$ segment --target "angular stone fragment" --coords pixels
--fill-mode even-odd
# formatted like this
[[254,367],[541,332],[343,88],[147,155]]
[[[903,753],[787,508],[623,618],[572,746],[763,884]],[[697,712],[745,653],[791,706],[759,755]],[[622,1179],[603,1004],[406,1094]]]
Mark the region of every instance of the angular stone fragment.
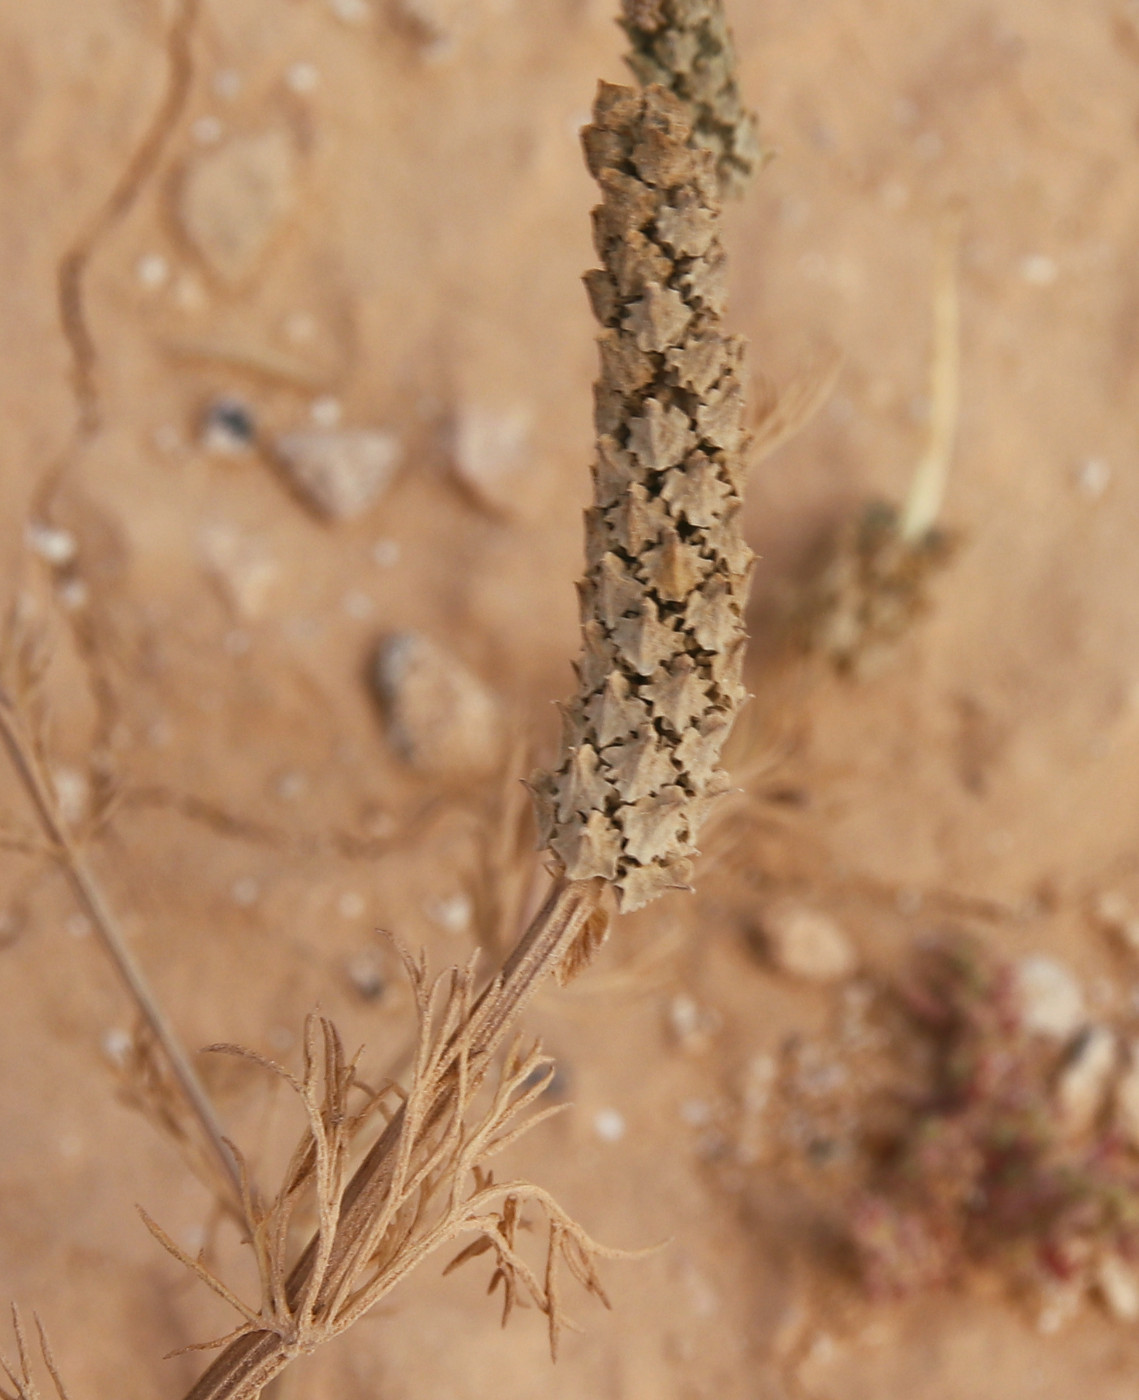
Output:
[[657,860],[664,861],[681,853],[682,835],[687,830],[686,811],[687,793],[678,786],[668,785],[654,796],[647,796],[621,807],[617,817],[624,832],[624,851],[642,866]]
[[827,982],[840,980],[851,975],[857,967],[857,957],[845,932],[833,918],[791,899],[776,902],[762,913],[760,924],[765,945],[775,967],[791,975],[808,981]]
[[472,778],[493,772],[502,758],[504,729],[502,709],[492,691],[459,660],[422,634],[410,632],[391,636],[381,645],[375,665],[374,679],[392,745],[407,762],[421,771],[445,778]]
[[631,617],[623,617],[613,629],[613,640],[619,654],[634,673],[650,677],[658,665],[681,647],[683,641],[674,630],[660,620],[658,608],[651,597],[645,596],[642,600],[638,614]]
[[672,288],[651,282],[646,285],[640,298],[631,305],[624,318],[624,326],[634,337],[641,351],[661,353],[680,341],[692,318],[692,312],[682,296]]
[[656,397],[646,399],[641,415],[631,419],[629,426],[629,446],[632,453],[647,470],[664,471],[682,462],[695,441],[688,417],[682,410],[674,406],[666,408]]
[[224,281],[237,286],[252,277],[280,224],[296,203],[295,172],[296,160],[293,142],[284,130],[272,130],[254,135],[234,137],[222,145],[197,155],[184,172],[177,198],[177,215],[186,237],[211,271]]
[[330,430],[311,429],[287,433],[277,439],[274,449],[284,475],[304,502],[319,514],[332,521],[347,521],[361,516],[383,495],[393,478],[402,458],[402,445],[397,435],[389,431],[360,429]]
[[602,753],[606,774],[616,789],[623,803],[632,803],[673,783],[678,774],[667,747],[661,744],[659,737],[650,725],[645,725],[630,739],[608,747]]
[[692,721],[704,713],[708,706],[708,684],[701,676],[695,660],[689,654],[682,654],[673,658],[667,667],[659,667],[647,685],[643,686],[641,692],[651,704],[653,715],[664,720],[676,733],[683,733]]

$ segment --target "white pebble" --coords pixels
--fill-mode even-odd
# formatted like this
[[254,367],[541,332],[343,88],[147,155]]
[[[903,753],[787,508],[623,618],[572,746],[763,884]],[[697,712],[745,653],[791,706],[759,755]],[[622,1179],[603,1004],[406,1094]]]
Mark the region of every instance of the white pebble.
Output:
[[1091,500],[1098,500],[1106,493],[1112,478],[1112,471],[1108,462],[1101,457],[1087,458],[1078,469],[1076,479],[1080,491]]
[[121,1068],[125,1065],[134,1043],[130,1032],[122,1028],[115,1027],[105,1031],[101,1040],[101,1047],[106,1058],[116,1067]]
[[51,778],[59,813],[65,825],[74,829],[82,822],[87,813],[90,796],[90,786],[86,773],[74,768],[61,766],[52,769]]
[[597,1135],[604,1143],[615,1143],[621,1140],[626,1132],[626,1121],[623,1115],[615,1108],[605,1108],[597,1112],[594,1117],[594,1129]]
[[1099,1260],[1096,1270],[1096,1284],[1103,1299],[1113,1317],[1122,1322],[1135,1322],[1139,1317],[1139,1280],[1133,1267],[1116,1254],[1107,1254]]
[[364,914],[366,907],[366,902],[363,896],[356,891],[345,891],[338,897],[337,908],[340,915],[346,918],[355,919],[360,917]]
[[777,901],[762,913],[760,925],[765,944],[775,966],[788,974],[808,981],[827,982],[839,980],[852,974],[857,966],[857,957],[848,937],[839,924],[830,916],[791,899]]
[[26,536],[27,542],[32,551],[47,563],[55,567],[63,567],[74,561],[78,551],[78,546],[75,538],[69,531],[38,523],[32,523],[27,526]]
[[232,101],[240,94],[243,84],[242,76],[238,70],[232,68],[220,69],[214,76],[212,84],[213,90],[216,96],[227,101]]
[[261,892],[259,883],[255,878],[247,876],[240,878],[234,882],[231,888],[231,896],[235,904],[243,908],[250,908],[257,902]]
[[170,266],[168,260],[160,253],[150,253],[140,258],[137,264],[136,272],[140,285],[149,290],[155,290],[165,285],[170,275]]
[[194,138],[200,145],[207,146],[218,144],[224,132],[223,123],[216,115],[204,115],[194,122],[191,129]]
[[84,914],[76,913],[68,917],[65,927],[68,934],[78,940],[85,939],[93,933],[93,926],[88,918]]
[[356,25],[365,23],[371,17],[371,8],[366,0],[329,0],[329,7],[333,15],[343,23]]
[[439,927],[451,934],[462,934],[469,930],[473,917],[473,905],[468,895],[458,892],[432,905],[428,911],[431,918]]
[[1066,1040],[1080,1029],[1087,1017],[1082,990],[1070,972],[1056,960],[1042,955],[1031,955],[1020,960],[1015,969],[1014,985],[1025,1029],[1032,1033],[1059,1040]]
[[317,427],[328,429],[336,428],[340,425],[343,415],[343,406],[340,400],[332,395],[322,395],[312,401],[310,405],[310,418]]
[[319,514],[332,521],[343,521],[356,518],[373,506],[388,488],[402,459],[402,445],[396,433],[378,429],[314,429],[287,433],[275,441],[275,452],[282,470],[298,494]]
[[1022,279],[1030,285],[1039,286],[1050,286],[1056,281],[1059,273],[1058,265],[1054,259],[1046,255],[1034,254],[1022,259],[1019,269]]
[[1056,1098],[1065,1130],[1073,1136],[1085,1132],[1093,1126],[1106,1100],[1109,1084],[1116,1066],[1117,1047],[1115,1034],[1105,1026],[1090,1026],[1080,1035],[1058,1077],[1056,1085]]
[[291,91],[298,95],[306,95],[314,91],[319,84],[320,76],[318,69],[312,63],[301,61],[291,65],[286,72],[285,77],[286,84]]

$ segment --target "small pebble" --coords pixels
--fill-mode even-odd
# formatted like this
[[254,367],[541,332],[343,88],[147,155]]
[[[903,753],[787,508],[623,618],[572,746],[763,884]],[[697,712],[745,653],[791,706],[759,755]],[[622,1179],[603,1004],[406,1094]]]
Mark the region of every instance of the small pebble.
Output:
[[367,0],[328,0],[330,10],[334,17],[346,24],[359,25],[367,22],[371,15],[371,8]]
[[1110,1313],[1118,1321],[1132,1323],[1139,1319],[1139,1279],[1134,1268],[1116,1254],[1110,1253],[1105,1255],[1098,1261],[1095,1277],[1097,1287]]
[[293,64],[287,69],[285,76],[285,84],[295,95],[306,95],[311,93],[319,86],[320,76],[319,71],[312,63],[301,61]]
[[203,449],[214,455],[227,456],[240,455],[250,450],[256,440],[256,422],[251,409],[240,400],[224,396],[210,403],[203,414],[199,439]]
[[459,892],[430,906],[428,913],[433,922],[445,931],[454,935],[466,933],[471,927],[474,912],[471,900],[465,893]]
[[[177,196],[176,213],[184,235],[215,276],[234,286],[247,282],[257,270],[273,236],[297,203],[296,155],[291,137],[285,130],[269,130],[259,134],[235,137],[198,154],[186,167]],[[216,127],[202,128],[205,121],[216,123],[217,137],[221,134],[217,118],[203,119],[194,128],[200,141],[205,130],[212,134]]]
[[402,457],[402,444],[394,433],[382,430],[354,429],[337,430],[313,429],[290,432],[276,440],[275,453],[284,474],[303,501],[319,514],[332,521],[345,521],[358,517],[375,504],[391,483]]
[[221,139],[224,132],[224,125],[216,115],[207,114],[194,121],[191,128],[194,139],[202,146],[212,146],[217,144]]
[[54,567],[63,568],[74,561],[78,552],[78,546],[75,537],[69,531],[38,523],[30,523],[26,530],[26,538],[29,548],[44,561]]
[[857,969],[857,955],[843,928],[830,916],[794,900],[784,898],[764,910],[759,921],[765,949],[776,967],[789,975],[813,982],[832,982],[848,977]]
[[[270,595],[280,575],[280,568],[258,536],[246,534],[230,522],[214,521],[201,526],[198,535],[198,552],[203,568],[214,580],[230,605],[239,617],[247,621],[255,621],[263,615]],[[230,631],[223,645],[231,655],[248,651],[248,634]]]
[[255,905],[261,894],[259,882],[255,878],[247,876],[240,878],[234,882],[231,888],[231,896],[235,904],[242,908],[250,908]]
[[385,989],[381,959],[373,949],[364,949],[350,956],[345,963],[345,969],[349,982],[360,997],[366,1001],[376,1001],[382,996]]
[[81,824],[88,811],[90,799],[90,784],[86,773],[72,767],[60,766],[52,770],[51,779],[59,812],[65,825],[73,829]]
[[123,1068],[133,1048],[134,1042],[130,1032],[122,1028],[114,1027],[105,1031],[101,1039],[101,1048],[106,1058],[117,1068]]
[[685,993],[679,993],[670,1000],[667,1013],[669,1031],[678,1048],[689,1054],[702,1054],[710,1048],[713,1034],[718,1025],[718,1019],[701,1007],[692,997]]
[[344,891],[337,900],[337,910],[342,917],[353,919],[361,918],[367,907],[364,897],[356,891]]
[[162,255],[157,253],[151,253],[140,258],[137,264],[136,271],[139,283],[147,290],[157,290],[166,284],[170,275],[170,268],[168,260]]
[[1054,259],[1045,255],[1036,254],[1023,258],[1020,264],[1020,274],[1025,283],[1040,287],[1052,285],[1057,279],[1059,272],[1058,265]]
[[275,794],[278,799],[289,802],[297,801],[307,793],[309,786],[307,776],[302,772],[295,770],[287,770],[276,777],[273,788]]
[[519,475],[530,464],[533,412],[528,406],[518,405],[502,411],[472,404],[460,409],[451,427],[449,456],[452,471],[458,483],[484,508],[494,514],[511,515],[516,512]]
[[1115,936],[1130,952],[1139,954],[1139,916],[1129,900],[1118,891],[1105,891],[1097,897],[1094,907],[1095,920],[1104,931]]
[[433,641],[418,633],[399,633],[383,641],[374,666],[374,681],[392,746],[405,761],[424,772],[455,779],[489,775],[500,763],[506,730],[502,710],[494,694],[471,670]]
[[1080,1034],[1058,1076],[1056,1084],[1056,1098],[1065,1131],[1074,1136],[1088,1131],[1094,1124],[1104,1105],[1117,1060],[1117,1046],[1115,1034],[1105,1026],[1089,1026]]
[[339,399],[331,395],[322,395],[312,401],[309,411],[311,419],[315,426],[325,429],[334,429],[340,425],[343,415],[343,405]]
[[1112,480],[1112,471],[1108,461],[1098,457],[1085,460],[1077,470],[1076,481],[1081,493],[1091,500],[1099,500],[1106,492]]
[[1019,1003],[1023,1024],[1029,1032],[1053,1039],[1066,1040],[1075,1034],[1086,1021],[1086,1010],[1082,990],[1072,974],[1058,961],[1043,955],[1032,955],[1019,960],[1014,970],[1014,990]]
[[597,1112],[594,1117],[594,1130],[599,1138],[605,1143],[615,1143],[621,1140],[626,1132],[626,1121],[623,1115],[615,1108],[605,1108]]
[[399,563],[402,551],[398,542],[390,539],[381,539],[374,544],[371,551],[373,562],[381,568],[390,568]]
[[240,94],[243,84],[242,76],[238,70],[231,68],[217,70],[213,78],[212,87],[216,96],[227,101],[232,101]]

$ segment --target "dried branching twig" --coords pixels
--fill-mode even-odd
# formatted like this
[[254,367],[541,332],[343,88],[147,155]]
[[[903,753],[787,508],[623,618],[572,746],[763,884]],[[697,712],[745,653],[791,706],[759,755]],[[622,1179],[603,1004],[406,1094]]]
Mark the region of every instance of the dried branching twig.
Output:
[[[582,941],[595,941],[604,922],[601,881],[558,883],[503,970],[478,997],[474,993],[474,965],[428,979],[425,963],[400,950],[414,991],[419,1029],[409,1089],[352,1178],[347,1175],[348,1148],[365,1111],[382,1111],[393,1086],[368,1096],[354,1116],[347,1099],[357,1082],[331,1025],[320,1019],[310,1021],[305,1038],[305,1067],[299,1079],[286,1076],[304,1105],[309,1124],[274,1202],[264,1208],[245,1190],[248,1229],[258,1260],[263,1295],[256,1310],[230,1294],[212,1275],[206,1281],[236,1308],[243,1321],[226,1339],[224,1351],[189,1393],[186,1400],[250,1400],[292,1361],[349,1327],[427,1256],[467,1232],[489,1240],[509,1300],[524,1292],[548,1318],[552,1349],[566,1321],[558,1299],[558,1271],[561,1263],[597,1296],[603,1296],[591,1260],[614,1253],[596,1245],[544,1190],[528,1182],[495,1183],[484,1165],[549,1112],[519,1121],[547,1086],[549,1063],[536,1048],[524,1054],[517,1042],[509,1049],[488,1108],[480,1114],[471,1111],[511,1025],[544,975],[564,964]],[[519,1211],[529,1204],[545,1215],[549,1230],[546,1273],[540,1279],[511,1243]],[[305,1193],[317,1201],[317,1232],[290,1271],[287,1258],[288,1225]],[[164,1239],[168,1248],[197,1273],[201,1268]]]
[[60,813],[45,756],[40,685],[46,661],[42,649],[17,629],[9,634],[14,644],[1,655],[19,689],[12,693],[0,682],[0,739],[43,832],[46,852],[56,861],[155,1041],[161,1046],[182,1095],[191,1110],[219,1170],[213,1174],[221,1198],[240,1197],[241,1179],[238,1167],[211,1102],[170,1021],[150,987],[118,921],[77,840]]

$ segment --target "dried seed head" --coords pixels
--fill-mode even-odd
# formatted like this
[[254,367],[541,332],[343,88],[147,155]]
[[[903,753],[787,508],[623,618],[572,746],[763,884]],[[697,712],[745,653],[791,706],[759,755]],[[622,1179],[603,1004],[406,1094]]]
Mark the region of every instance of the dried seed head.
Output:
[[[734,45],[721,0],[623,0],[622,24],[633,46],[625,61],[641,83],[665,86],[684,103],[684,119],[691,128],[694,143],[711,151],[722,197],[742,195],[752,175],[769,157],[759,141],[757,116],[744,107],[737,82]],[[713,236],[707,210],[675,202],[658,225],[658,236],[677,253],[698,257],[711,242]],[[655,184],[655,174],[670,180],[672,155],[661,155],[668,141],[657,124],[640,135],[634,158],[643,178]],[[592,173],[598,175],[593,162],[614,163],[612,132],[600,119],[587,147]]]
[[[719,298],[708,290],[722,269],[714,154],[692,140],[685,107],[660,85],[639,93],[602,84],[583,146],[605,198],[594,224],[604,268],[586,279],[602,327],[596,400],[599,434],[594,472],[594,504],[586,513],[586,576],[579,588],[584,632],[578,695],[566,709],[566,738],[558,768],[532,778],[542,838],[570,880],[600,877],[615,882],[623,910],[634,909],[669,889],[689,887],[696,834],[708,805],[728,784],[718,758],[742,698],[743,609],[751,558],[740,528],[744,448],[741,341],[722,335]],[[637,5],[637,13],[669,23],[681,0]]]

